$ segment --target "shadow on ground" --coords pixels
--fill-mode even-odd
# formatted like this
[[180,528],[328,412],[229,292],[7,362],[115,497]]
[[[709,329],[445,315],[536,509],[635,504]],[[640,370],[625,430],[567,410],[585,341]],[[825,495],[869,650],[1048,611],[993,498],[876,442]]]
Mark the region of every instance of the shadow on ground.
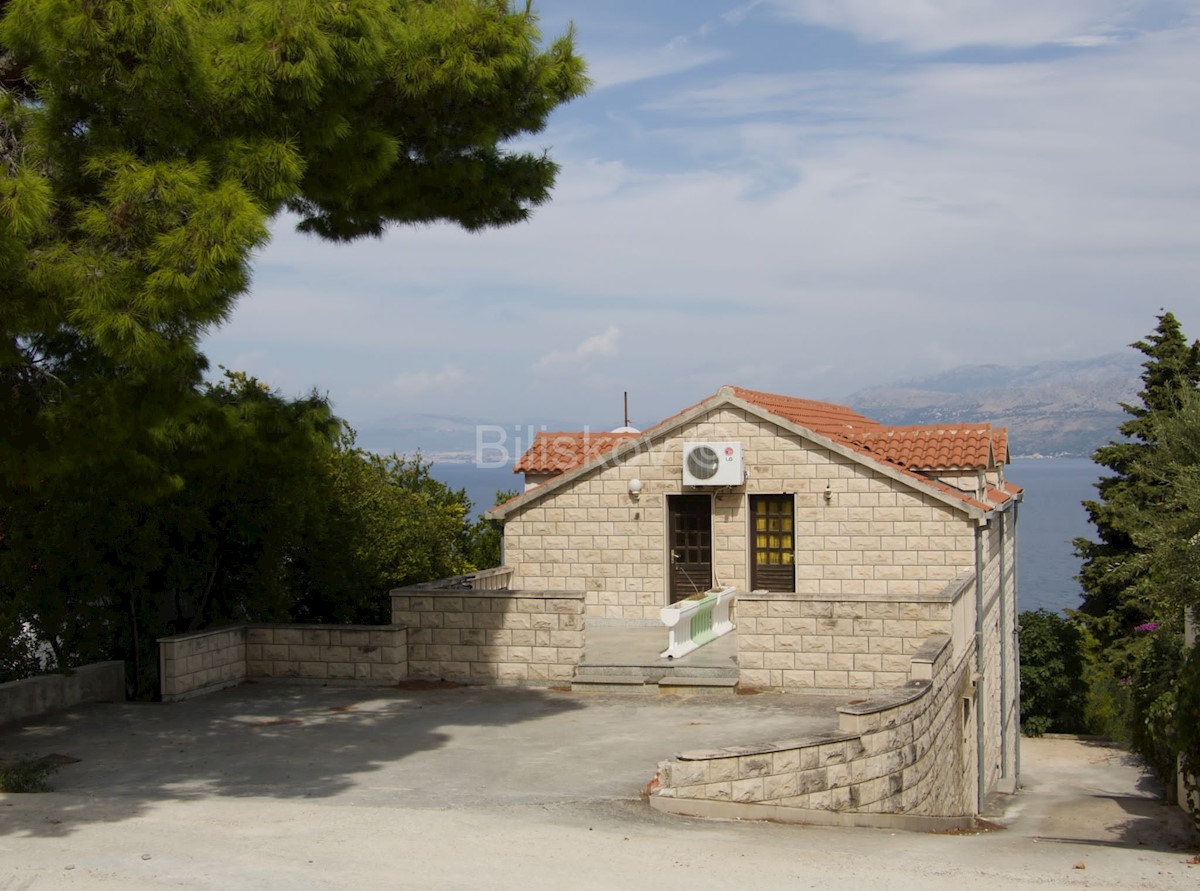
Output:
[[1074,748],[1077,754],[1056,762],[1051,749],[1043,754],[1053,771],[1041,767],[1024,775],[1022,795],[1046,801],[1037,825],[1026,831],[1041,841],[1087,846],[1175,852],[1195,850],[1199,839],[1183,810],[1165,800],[1165,790],[1144,767],[1139,758],[1114,743],[1090,739],[1044,741],[1024,739],[1023,746],[1056,745],[1061,749]]
[[[155,802],[225,796],[319,799],[344,795],[362,785],[364,777],[397,767],[414,755],[443,747],[449,738],[448,728],[486,727],[498,745],[504,738],[495,729],[582,708],[577,702],[536,690],[488,690],[486,707],[480,707],[481,688],[420,689],[245,685],[233,690],[174,704],[136,703],[86,705],[8,730],[0,738],[0,760],[23,755],[59,755],[80,760],[62,767],[50,780],[54,794],[0,795],[0,834],[65,835],[87,822],[133,819]],[[395,794],[404,795],[405,770],[393,774]],[[387,777],[367,780],[374,792],[387,791]]]

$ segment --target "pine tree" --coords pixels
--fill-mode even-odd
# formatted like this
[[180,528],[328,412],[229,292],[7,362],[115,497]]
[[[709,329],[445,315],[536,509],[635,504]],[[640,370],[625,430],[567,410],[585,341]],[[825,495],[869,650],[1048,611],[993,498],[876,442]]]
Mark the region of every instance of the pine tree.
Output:
[[473,229],[517,223],[548,198],[558,168],[546,155],[508,148],[513,140],[542,130],[552,109],[581,94],[587,82],[569,33],[543,48],[533,12],[510,9],[506,0],[192,0],[0,0],[0,325],[0,481],[25,486],[104,451],[127,449],[136,463],[161,423],[186,407],[206,366],[197,346],[205,331],[226,319],[248,284],[252,251],[267,240],[269,222],[285,211],[298,216],[300,229],[334,240],[378,235],[391,225],[445,220]]
[[[171,615],[185,626],[249,616],[283,616],[296,604],[279,567],[296,565],[296,550],[314,536],[301,519],[329,515],[328,505],[314,504],[313,467],[330,465],[335,423],[322,399],[283,400],[242,376],[208,388],[200,339],[228,317],[248,285],[253,251],[266,242],[271,224],[288,213],[312,236],[340,240],[379,235],[391,226],[444,221],[473,230],[518,223],[549,198],[558,167],[546,154],[514,146],[543,129],[553,109],[582,94],[587,82],[570,32],[544,45],[531,7],[490,0],[0,0],[0,584],[1,671],[23,671],[30,657],[21,632],[30,625],[66,666],[94,656],[136,659]],[[400,490],[404,468],[392,467],[377,527],[391,527],[417,497]],[[448,496],[425,515],[462,519],[464,508]],[[144,659],[133,685],[145,688],[151,667]],[[364,457],[344,459],[367,480]],[[432,525],[413,519],[417,533]]]

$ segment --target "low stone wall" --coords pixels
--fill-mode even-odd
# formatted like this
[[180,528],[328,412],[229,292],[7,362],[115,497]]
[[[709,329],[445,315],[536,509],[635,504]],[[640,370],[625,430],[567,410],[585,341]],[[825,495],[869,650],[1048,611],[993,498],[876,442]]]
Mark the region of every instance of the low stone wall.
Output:
[[120,660],[88,664],[63,674],[49,674],[0,684],[0,727],[27,720],[87,702],[125,701],[125,682],[124,663]]
[[392,622],[408,626],[408,668],[411,678],[475,684],[516,685],[543,685],[569,682],[584,652],[584,593],[551,592],[434,590],[418,586],[392,591]]
[[758,591],[738,595],[736,608],[741,687],[768,690],[815,692],[846,695],[893,688],[909,679],[910,659],[931,635],[953,633],[957,604],[971,594],[970,579],[956,581],[940,594],[916,600],[895,595],[839,595],[836,599],[825,596]]
[[160,638],[158,642],[160,690],[162,701],[174,701],[219,690],[238,684],[246,679],[246,625],[237,625],[189,634]]
[[246,651],[247,676],[254,678],[283,678],[330,682],[352,682],[395,683],[407,678],[407,630],[402,626],[251,625],[247,628]]
[[839,709],[839,733],[824,737],[752,746],[683,753],[660,765],[651,804],[658,810],[683,815],[909,829],[962,829],[972,824],[974,774],[964,749],[962,696],[969,693],[968,660],[953,660],[949,636],[937,635],[928,639],[910,659],[911,678],[885,696]]
[[229,687],[248,679],[285,679],[318,683],[394,684],[407,676],[407,633],[403,626],[297,625],[253,624],[233,626],[159,640],[161,694],[164,701],[175,701]]

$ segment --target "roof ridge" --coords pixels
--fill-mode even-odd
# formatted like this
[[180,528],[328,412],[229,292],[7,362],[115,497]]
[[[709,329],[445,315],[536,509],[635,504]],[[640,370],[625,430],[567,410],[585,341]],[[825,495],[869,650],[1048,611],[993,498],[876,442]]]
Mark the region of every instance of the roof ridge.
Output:
[[[610,452],[620,452],[631,441],[652,438],[681,419],[704,408],[716,408],[731,397],[749,407],[824,438],[921,485],[940,492],[979,510],[990,511],[995,506],[917,471],[921,470],[976,470],[996,465],[1001,444],[1007,453],[1007,428],[994,428],[990,422],[948,425],[885,425],[841,404],[724,385],[717,392],[638,433],[602,431],[540,431],[514,466],[514,472],[539,473],[560,476],[608,458]],[[963,443],[954,450],[945,447],[949,442]],[[986,454],[980,453],[980,445],[986,446]],[[943,448],[929,448],[941,443]]]

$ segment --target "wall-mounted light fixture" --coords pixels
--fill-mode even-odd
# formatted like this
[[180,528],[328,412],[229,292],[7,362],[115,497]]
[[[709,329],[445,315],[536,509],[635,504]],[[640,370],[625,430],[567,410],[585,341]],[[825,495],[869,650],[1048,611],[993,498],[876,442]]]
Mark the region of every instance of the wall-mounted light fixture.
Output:
[[642,480],[635,478],[629,481],[628,485],[628,489],[631,500],[635,503],[639,501],[640,495],[642,488]]
[[832,489],[831,482],[827,482],[827,484],[824,490],[824,499],[827,504],[831,503],[833,495]]

